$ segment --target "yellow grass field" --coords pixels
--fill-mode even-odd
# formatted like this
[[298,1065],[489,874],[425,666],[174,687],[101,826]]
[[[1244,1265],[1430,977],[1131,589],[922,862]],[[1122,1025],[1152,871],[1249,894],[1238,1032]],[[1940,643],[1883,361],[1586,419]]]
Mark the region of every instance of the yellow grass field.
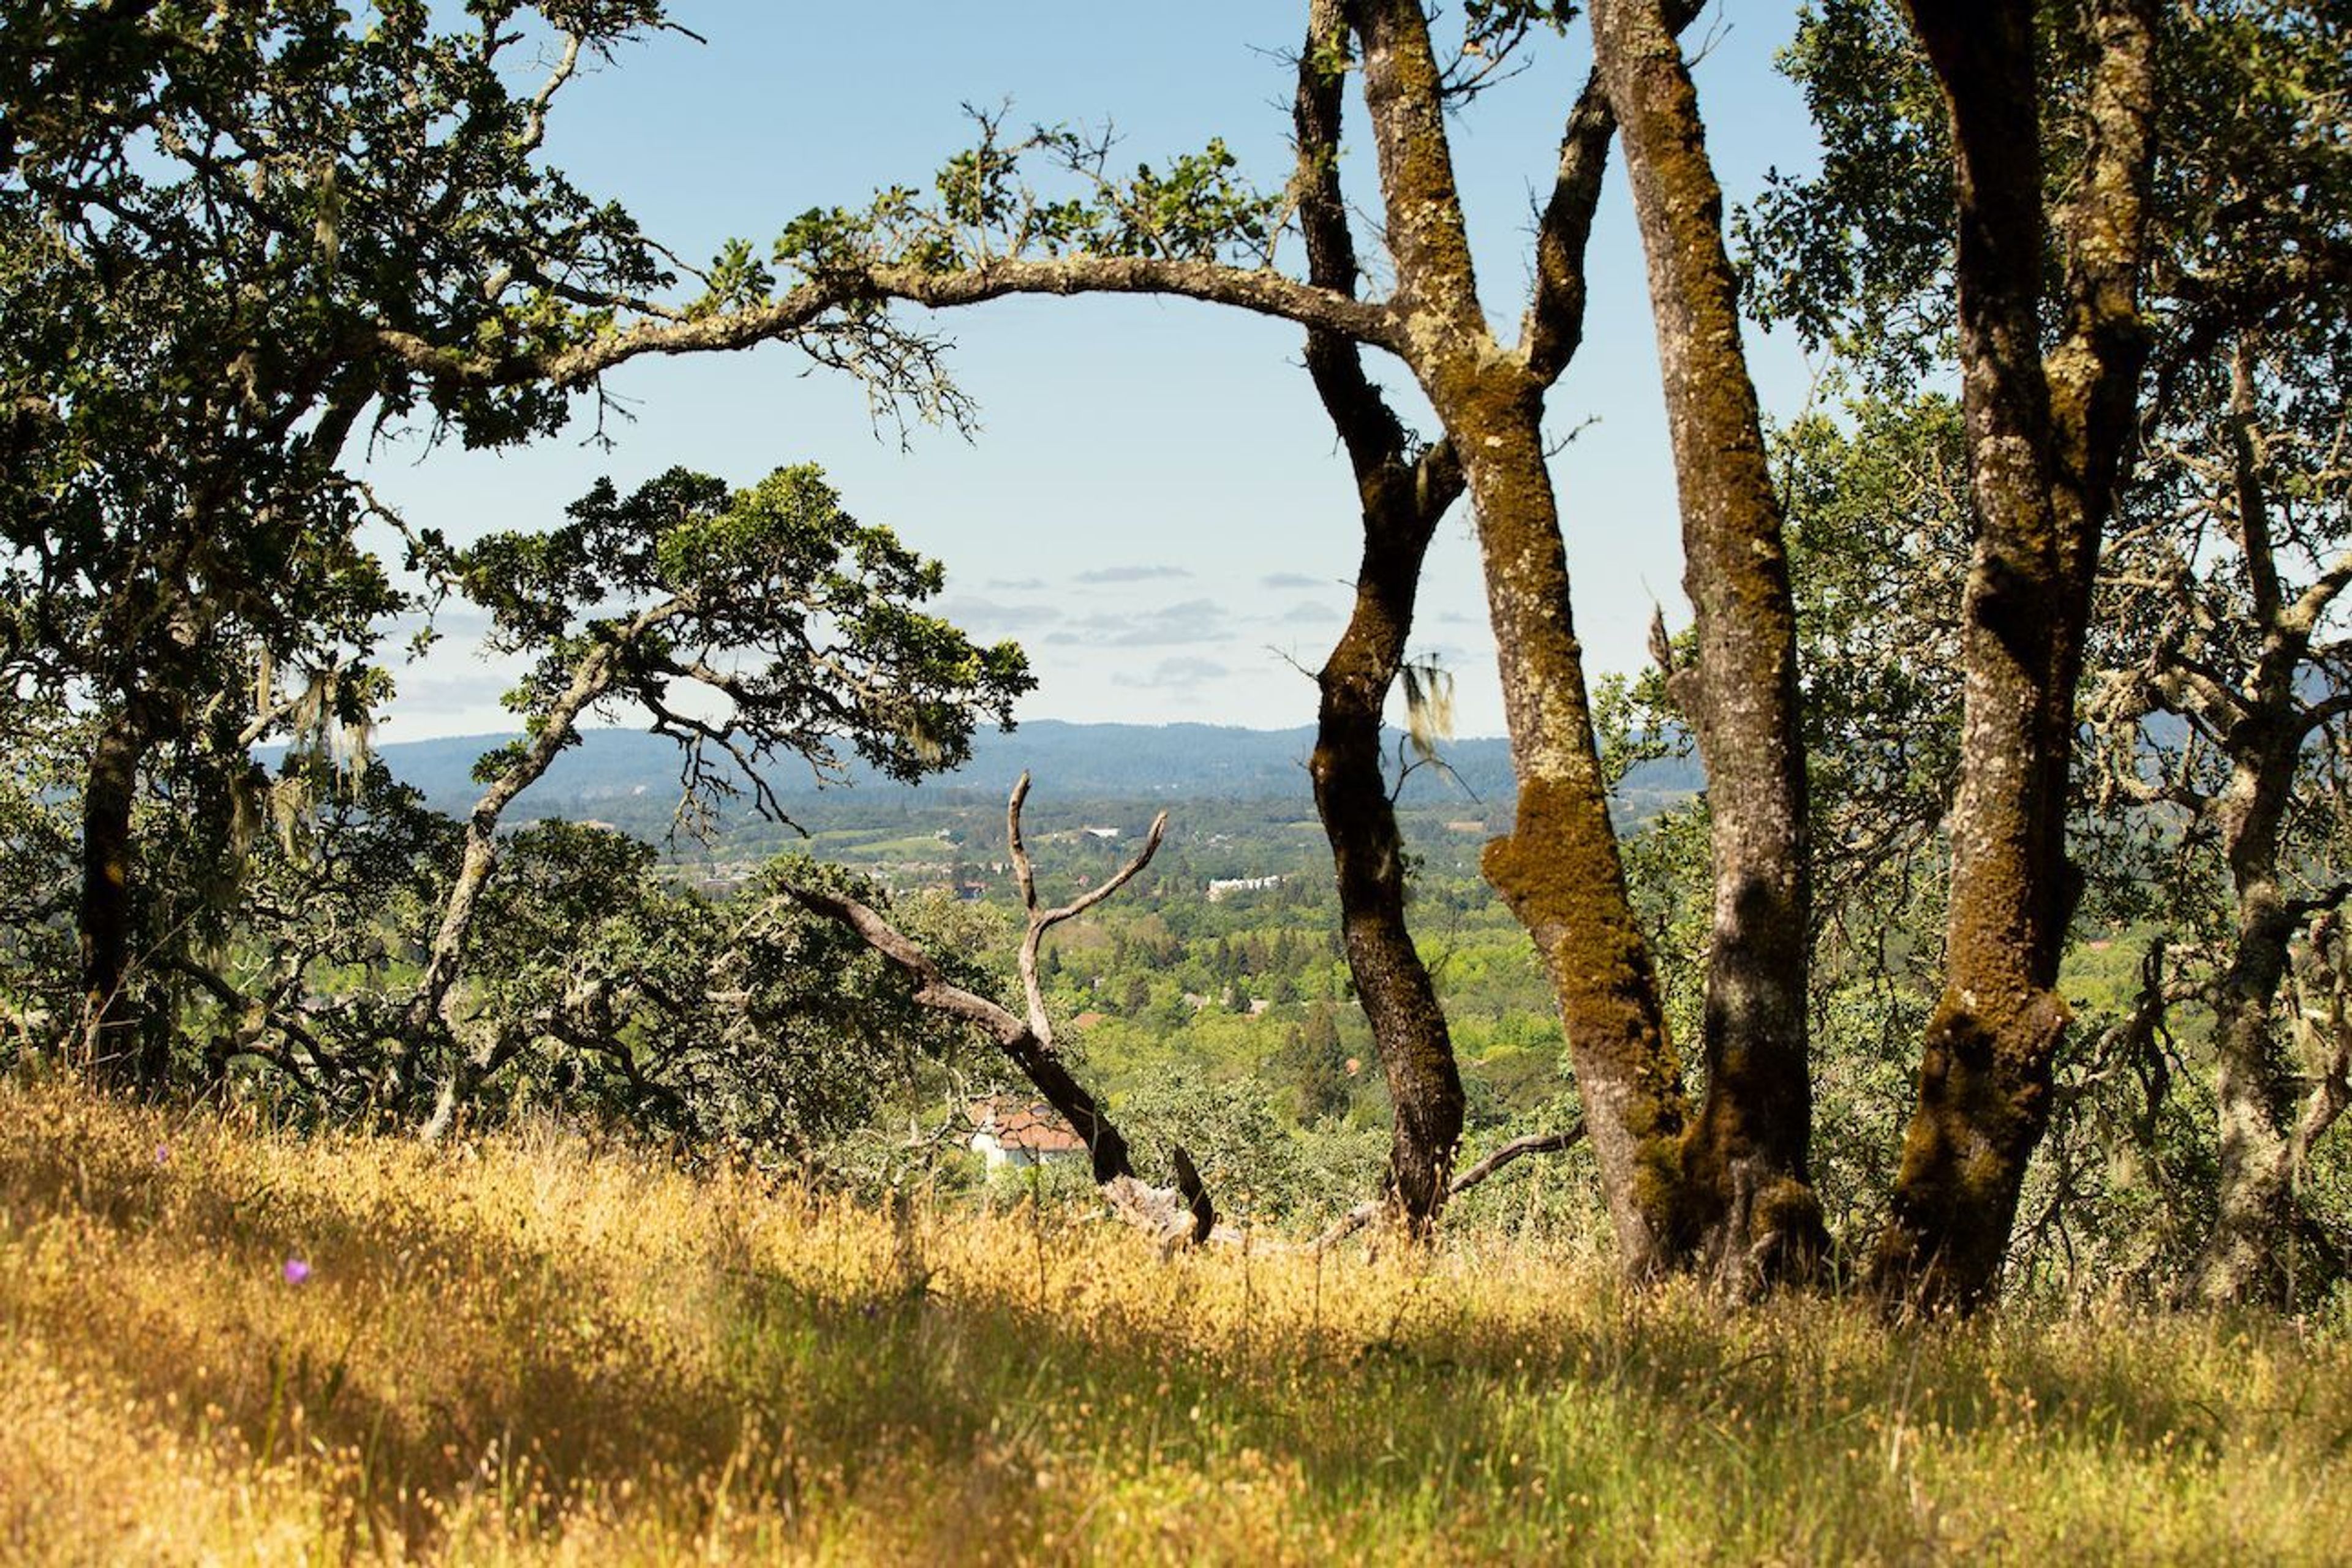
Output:
[[634,1562],[2342,1562],[2352,1553],[2352,1331],[2345,1324],[2091,1310],[1890,1333],[1857,1307],[1806,1300],[1729,1312],[1690,1292],[1628,1293],[1596,1262],[1465,1237],[1425,1257],[1218,1252],[1162,1262],[1142,1238],[1076,1213],[988,1212],[918,1198],[887,1213],[773,1191],[749,1178],[702,1179],[552,1130],[429,1152],[404,1141],[257,1132],[210,1112],[126,1109],[50,1082],[0,1087],[0,1560],[32,1563]]

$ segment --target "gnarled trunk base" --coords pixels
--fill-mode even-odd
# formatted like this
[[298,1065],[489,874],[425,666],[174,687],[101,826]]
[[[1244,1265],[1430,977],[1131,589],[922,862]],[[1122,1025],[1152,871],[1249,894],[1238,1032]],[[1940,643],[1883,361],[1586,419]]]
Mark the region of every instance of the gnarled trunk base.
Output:
[[1959,998],[1947,994],[1924,1034],[1917,1100],[1906,1136],[1890,1219],[1872,1262],[1872,1286],[1889,1300],[1923,1311],[1971,1310],[1990,1301],[1998,1287],[2029,1159],[2047,1127],[2053,1062],[2068,1015],[2055,994],[2042,993],[2000,1022],[1968,1008]]

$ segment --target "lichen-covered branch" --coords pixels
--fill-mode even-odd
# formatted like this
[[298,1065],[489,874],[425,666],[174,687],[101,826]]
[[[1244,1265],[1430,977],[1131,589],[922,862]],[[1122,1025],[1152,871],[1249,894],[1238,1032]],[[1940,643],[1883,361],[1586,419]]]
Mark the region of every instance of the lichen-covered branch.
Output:
[[[842,264],[771,300],[676,321],[646,321],[560,350],[489,352],[451,349],[388,324],[376,331],[384,352],[428,381],[440,384],[497,386],[539,382],[575,389],[638,357],[739,351],[782,341],[873,340],[922,374],[885,391],[912,396],[936,395],[928,382],[938,367],[935,353],[904,354],[915,335],[887,320],[879,308],[895,301],[940,310],[1022,295],[1137,294],[1190,299],[1251,310],[1385,347],[1395,344],[1395,321],[1385,306],[1334,295],[1266,267],[1244,268],[1215,261],[1146,257],[1076,256],[981,261],[953,271],[885,263]],[[891,363],[869,354],[867,364]]]

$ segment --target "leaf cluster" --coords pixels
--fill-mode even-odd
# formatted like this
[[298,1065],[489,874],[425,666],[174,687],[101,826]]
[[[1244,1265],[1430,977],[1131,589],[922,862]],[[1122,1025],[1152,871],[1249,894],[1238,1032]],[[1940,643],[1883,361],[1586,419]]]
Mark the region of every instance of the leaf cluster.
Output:
[[[941,165],[928,196],[910,186],[889,187],[864,209],[809,209],[783,227],[771,251],[786,286],[887,267],[941,275],[971,271],[999,260],[1078,256],[1213,262],[1249,267],[1267,264],[1288,214],[1286,197],[1257,192],[1237,174],[1237,160],[1221,139],[1212,139],[1202,150],[1123,173],[1115,166],[1115,137],[1063,127],[1034,127],[1024,135],[1007,137],[1001,115],[973,111],[979,140]],[[763,301],[778,286],[778,276],[754,262],[748,243],[733,240],[715,261],[710,291],[697,310],[739,309]]]
[[[727,768],[703,768],[702,747],[740,766],[763,808],[775,805],[759,774],[775,758],[796,754],[823,773],[839,773],[844,745],[892,778],[906,779],[968,759],[974,725],[984,715],[1009,725],[1013,701],[1034,685],[1021,650],[1010,641],[983,647],[920,606],[941,588],[941,567],[908,548],[887,529],[857,523],[814,465],[780,468],[752,487],[732,491],[720,480],[675,468],[625,495],[603,479],[551,531],[490,534],[456,558],[463,590],[492,616],[492,647],[536,658],[508,705],[538,727],[572,698],[585,697],[593,710],[641,710],[689,746],[688,781],[730,792]],[[494,755],[482,765],[487,779],[511,761]],[[685,699],[696,688],[708,700],[698,708]]]

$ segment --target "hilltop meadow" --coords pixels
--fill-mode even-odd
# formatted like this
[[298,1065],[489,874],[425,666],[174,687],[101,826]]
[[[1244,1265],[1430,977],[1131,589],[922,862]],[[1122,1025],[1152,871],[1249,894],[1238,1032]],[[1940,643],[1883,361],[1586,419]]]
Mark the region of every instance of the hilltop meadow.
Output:
[[914,1191],[894,1205],[850,1204],[737,1168],[702,1173],[545,1123],[429,1150],[406,1138],[288,1136],[234,1113],[133,1109],[55,1079],[0,1089],[0,1559],[27,1563],[908,1561],[2327,1563],[2352,1529],[2352,1321],[2088,1306],[1889,1331],[1866,1306],[1801,1295],[1736,1311],[1690,1288],[1629,1291],[1591,1245],[1463,1233],[1425,1252],[1218,1247],[1162,1258],[1136,1233],[1014,1189],[992,1202]]
[[2352,1551],[2352,9],[2303,0],[1818,0],[1727,16],[1685,0],[1307,0],[1294,8],[909,5],[880,38],[868,9],[668,0],[0,0],[0,1560],[14,1562],[2330,1563]]

